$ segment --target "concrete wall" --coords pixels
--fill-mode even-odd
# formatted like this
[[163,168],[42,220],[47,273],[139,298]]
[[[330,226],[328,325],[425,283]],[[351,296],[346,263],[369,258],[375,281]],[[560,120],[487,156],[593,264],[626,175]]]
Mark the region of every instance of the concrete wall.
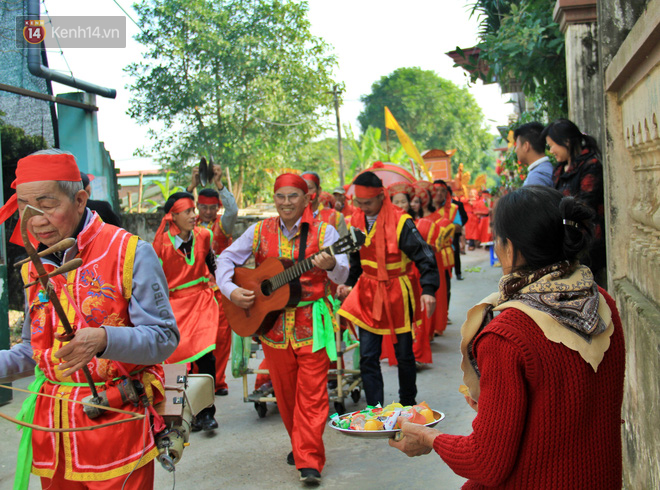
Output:
[[600,115],[602,111],[602,84],[599,76],[598,45],[598,29],[596,23],[568,25],[565,33],[566,53],[566,59],[572,61],[566,64],[569,118],[585,133],[593,136],[600,142],[600,135],[602,127],[602,121]]
[[611,280],[610,290],[617,302],[625,331],[627,353],[622,435],[623,439],[624,487],[634,489],[660,488],[660,433],[657,429],[660,406],[660,385],[657,380],[660,369],[660,233],[660,44],[660,1],[598,0],[598,6],[601,70],[604,92],[603,130],[608,240],[608,270]]

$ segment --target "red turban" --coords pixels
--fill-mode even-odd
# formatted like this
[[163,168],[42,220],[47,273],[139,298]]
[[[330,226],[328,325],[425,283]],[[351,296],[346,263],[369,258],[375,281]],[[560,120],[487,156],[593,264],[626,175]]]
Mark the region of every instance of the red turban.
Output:
[[387,190],[390,196],[393,196],[400,193],[404,193],[411,197],[414,193],[414,190],[411,184],[404,182],[398,182],[388,186]]
[[[81,182],[81,177],[80,172],[73,155],[69,154],[34,154],[25,157],[19,160],[15,174],[17,178],[11,183],[11,188],[16,189],[17,185],[34,182],[45,181],[60,181]],[[0,208],[0,224],[3,223],[17,211],[18,207],[16,193],[9,198],[5,205]],[[20,219],[9,241],[20,246],[24,246],[22,238],[20,234]]]

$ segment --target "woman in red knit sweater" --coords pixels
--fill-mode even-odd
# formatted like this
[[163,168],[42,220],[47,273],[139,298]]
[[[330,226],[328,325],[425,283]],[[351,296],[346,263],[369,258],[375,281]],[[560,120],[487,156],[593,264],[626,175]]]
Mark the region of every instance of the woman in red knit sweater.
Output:
[[591,225],[592,211],[582,203],[546,187],[528,186],[506,195],[497,204],[494,218],[495,248],[504,269],[498,291],[471,309],[461,331],[464,379],[470,393],[465,400],[478,412],[469,436],[450,435],[400,418],[403,438],[389,443],[412,457],[435,451],[459,475],[468,479],[463,488],[571,489],[576,488],[610,489],[622,486],[621,433],[621,410],[624,374],[624,341],[620,319],[613,299],[597,286],[589,269],[579,264],[579,258],[588,248],[593,235]]

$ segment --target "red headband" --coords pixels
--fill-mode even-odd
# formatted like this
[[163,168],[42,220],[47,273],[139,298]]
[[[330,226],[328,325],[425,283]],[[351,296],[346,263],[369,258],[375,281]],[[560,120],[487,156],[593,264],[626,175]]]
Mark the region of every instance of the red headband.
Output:
[[300,176],[305,180],[309,180],[315,183],[316,187],[320,187],[320,178],[315,175],[311,173],[304,173]]
[[179,213],[191,208],[195,207],[194,201],[192,199],[185,197],[187,198],[182,198],[177,200],[173,205],[168,214],[174,214]]
[[300,189],[303,193],[308,194],[308,187],[304,179],[297,175],[290,173],[284,173],[277,177],[274,186],[274,192],[275,192],[282,187],[294,187]]
[[219,198],[214,196],[211,196],[199,195],[197,200],[199,204],[207,205],[220,204]]
[[378,196],[379,194],[383,193],[383,187],[369,187],[358,185],[354,185],[355,197],[363,199],[367,199]]

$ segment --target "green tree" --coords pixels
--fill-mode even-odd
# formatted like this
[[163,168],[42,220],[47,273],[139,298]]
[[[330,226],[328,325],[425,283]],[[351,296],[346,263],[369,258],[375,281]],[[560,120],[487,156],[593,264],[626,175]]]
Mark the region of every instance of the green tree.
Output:
[[[10,186],[14,180],[18,160],[34,152],[48,147],[47,141],[41,136],[27,135],[23,129],[5,123],[1,118],[5,114],[0,112],[0,147],[2,151],[3,190],[5,202],[15,191]],[[22,310],[24,305],[23,282],[20,274],[20,270],[10,266],[7,271],[8,275],[9,309]],[[12,244],[8,240],[17,223],[17,213],[5,223],[6,233],[5,237],[9,264],[14,262],[25,253],[23,248]],[[0,205],[4,203],[0,200]]]
[[[538,108],[545,112],[550,120],[567,116],[567,96],[564,37],[553,17],[554,2],[543,0],[475,0],[472,13],[481,17],[478,47],[480,51],[478,60],[473,56],[466,57],[463,51],[458,47],[458,53],[467,58],[467,62],[461,65],[470,72],[472,81],[480,78],[487,82],[497,81],[503,84],[517,83],[524,94],[532,99]],[[477,69],[478,61],[485,61],[489,68],[487,74]]]
[[[494,160],[490,150],[492,138],[485,126],[483,113],[473,97],[466,88],[461,88],[449,81],[440,77],[434,72],[417,67],[397,69],[390,75],[382,77],[372,85],[371,93],[361,98],[365,106],[358,119],[363,132],[370,125],[382,131],[381,139],[385,140],[384,115],[384,107],[388,106],[403,129],[417,143],[419,152],[434,148],[446,150],[457,148],[457,153],[453,161],[464,163],[466,169],[477,171],[484,169]],[[390,143],[397,140],[394,132],[390,132]]]
[[152,151],[165,167],[175,170],[182,179],[190,173],[184,167],[198,163],[200,154],[210,155],[230,169],[237,199],[255,200],[264,190],[264,171],[274,173],[291,165],[296,150],[323,132],[322,121],[331,108],[332,69],[336,63],[327,44],[310,33],[306,2],[233,0],[142,0],[136,6],[143,32],[135,38],[145,46],[145,62],[128,65],[127,70],[134,78],[130,113],[139,123],[162,122],[162,130],[151,131]]

